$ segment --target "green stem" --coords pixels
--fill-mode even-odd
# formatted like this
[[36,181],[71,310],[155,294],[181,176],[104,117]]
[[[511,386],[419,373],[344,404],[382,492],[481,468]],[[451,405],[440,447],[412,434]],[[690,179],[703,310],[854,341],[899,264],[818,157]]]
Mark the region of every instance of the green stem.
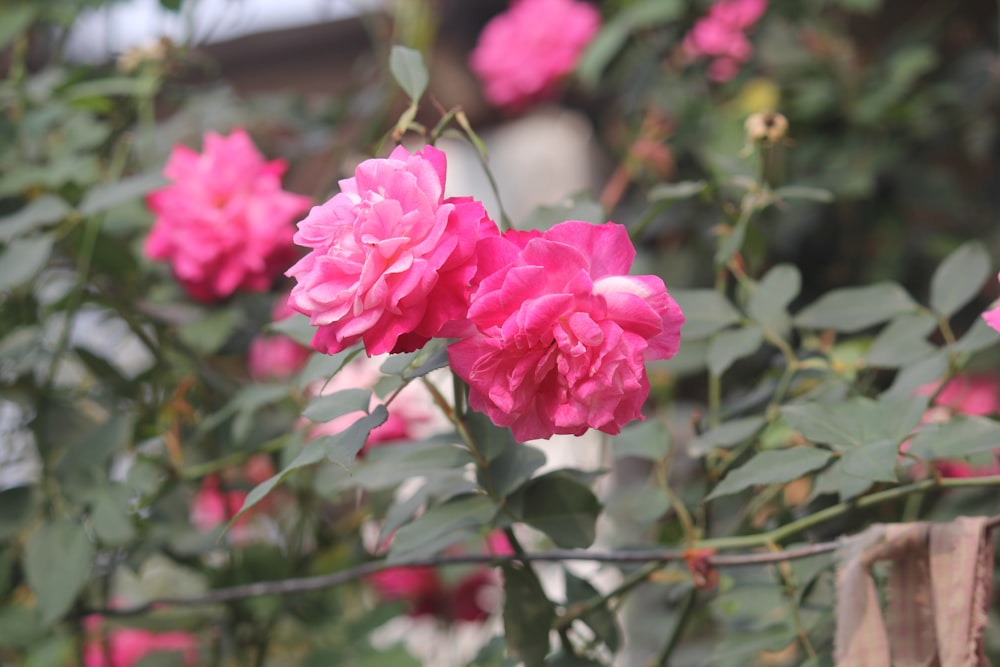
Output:
[[677,618],[663,647],[657,656],[653,664],[666,667],[672,654],[679,642],[695,608],[695,603],[697,596],[697,589],[693,587],[685,594],[678,610]]
[[929,479],[875,493],[853,500],[839,503],[767,532],[751,535],[709,539],[696,544],[696,548],[729,549],[736,549],[766,546],[770,543],[780,543],[805,530],[853,511],[862,509],[936,488],[967,488],[1000,485],[1000,475],[973,478],[950,478],[939,480]]
[[582,618],[606,605],[613,599],[623,595],[646,580],[655,572],[663,567],[664,563],[660,561],[654,561],[645,564],[630,574],[617,586],[607,593],[597,596],[572,607],[556,620],[555,627],[557,629],[569,627],[576,620]]

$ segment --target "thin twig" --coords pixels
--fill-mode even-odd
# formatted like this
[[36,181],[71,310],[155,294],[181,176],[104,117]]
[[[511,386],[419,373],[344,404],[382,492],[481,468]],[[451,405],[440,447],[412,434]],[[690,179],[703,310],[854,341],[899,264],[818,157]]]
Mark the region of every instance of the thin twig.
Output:
[[[120,617],[144,614],[159,608],[173,606],[189,607],[207,605],[268,595],[283,595],[319,591],[367,577],[377,572],[394,567],[407,566],[430,566],[437,567],[474,564],[498,565],[502,563],[555,562],[580,561],[614,563],[645,563],[649,565],[683,561],[688,549],[640,549],[605,552],[574,550],[555,550],[538,553],[528,552],[503,556],[488,554],[445,555],[390,564],[384,561],[373,561],[335,573],[310,577],[246,584],[213,590],[199,596],[159,598],[133,607],[99,609],[86,612]],[[712,567],[737,567],[770,564],[808,557],[837,550],[841,541],[830,541],[774,552],[730,555],[711,555],[706,559]],[[778,531],[745,537],[744,543],[753,542],[752,546],[762,546],[779,540],[769,536]],[[721,540],[707,540],[697,544],[697,548],[712,548],[714,542],[721,549],[746,547],[746,544],[728,546]],[[1000,527],[1000,514],[990,518],[987,523],[988,528]],[[972,486],[973,477],[960,480],[945,480],[949,482],[962,481],[966,484],[949,484],[953,486]],[[1000,476],[977,478],[1000,484]],[[741,538],[728,538],[729,543]]]

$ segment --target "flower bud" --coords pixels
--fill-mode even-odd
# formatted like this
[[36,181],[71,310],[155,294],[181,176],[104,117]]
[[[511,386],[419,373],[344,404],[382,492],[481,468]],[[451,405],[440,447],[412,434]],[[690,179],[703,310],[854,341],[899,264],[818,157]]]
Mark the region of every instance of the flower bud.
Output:
[[786,137],[788,126],[787,118],[780,113],[772,112],[750,114],[745,123],[745,130],[748,142],[754,143],[763,142],[774,144],[782,140]]

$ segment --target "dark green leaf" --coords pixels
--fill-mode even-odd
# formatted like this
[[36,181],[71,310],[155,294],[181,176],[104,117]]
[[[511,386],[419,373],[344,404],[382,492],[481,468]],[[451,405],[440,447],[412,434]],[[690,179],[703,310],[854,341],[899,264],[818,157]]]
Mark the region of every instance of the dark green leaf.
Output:
[[445,503],[431,508],[412,522],[400,528],[394,536],[387,559],[390,563],[399,563],[411,559],[428,557],[441,552],[450,545],[480,533],[491,523],[497,511],[495,504],[485,495],[469,494],[450,499]]
[[523,521],[548,535],[561,548],[585,548],[593,542],[596,532],[596,520],[601,508],[591,489],[564,471],[556,471],[534,479],[524,486],[521,493],[523,501]]
[[0,491],[0,541],[6,540],[19,532],[30,520],[34,515],[38,507],[33,486],[17,486]]
[[51,254],[53,246],[53,237],[46,235],[26,238],[19,238],[9,243],[0,256],[0,292],[17,288],[33,280],[36,276],[47,263]]
[[840,450],[861,447],[884,441],[897,445],[908,436],[919,422],[927,405],[927,398],[922,396],[909,396],[899,399],[889,399],[877,401],[861,397],[833,404],[808,403],[782,406],[781,413],[786,422],[812,442],[828,444]]
[[345,389],[334,393],[317,396],[310,401],[303,411],[303,416],[314,422],[328,422],[348,414],[361,411],[367,413],[371,402],[372,392],[367,389]]
[[372,430],[386,422],[388,415],[388,411],[384,405],[380,404],[373,409],[371,413],[357,420],[341,432],[332,436],[326,436],[319,439],[324,442],[326,449],[326,457],[332,462],[348,468],[352,466],[358,454],[364,446]]
[[400,45],[393,45],[390,55],[390,70],[397,83],[407,94],[413,102],[417,102],[426,90],[429,80],[428,72],[420,52]]
[[39,526],[32,534],[27,543],[22,562],[29,584],[36,595],[41,621],[44,625],[50,625],[61,617],[70,609],[78,594],[89,579],[95,552],[81,523],[68,519],[58,519]]
[[872,486],[873,480],[859,476],[848,474],[844,469],[843,460],[838,460],[816,476],[811,498],[815,498],[826,494],[837,493],[842,501],[847,501],[862,494]]
[[671,509],[671,500],[663,488],[648,486],[626,485],[615,489],[613,493],[605,499],[605,514],[617,522],[636,524],[643,526],[648,526],[657,521]]
[[973,323],[967,332],[954,344],[949,347],[950,350],[961,353],[975,353],[993,346],[1000,342],[1000,334],[986,323],[980,316]]
[[801,274],[795,266],[787,264],[781,264],[774,267],[758,282],[748,300],[747,313],[755,321],[762,326],[780,333],[787,328],[789,320],[787,310],[789,305],[798,294],[801,288]]
[[707,356],[709,372],[719,377],[736,361],[753,354],[759,350],[763,342],[763,333],[759,327],[752,326],[743,328],[722,331],[713,338],[708,350]]
[[703,456],[714,448],[719,447],[728,448],[744,443],[757,434],[766,425],[766,419],[761,416],[752,416],[728,421],[703,433],[696,437],[689,443],[688,450],[691,456],[698,457]]
[[0,242],[7,243],[21,236],[62,220],[71,209],[60,197],[49,194],[45,194],[35,199],[15,213],[4,217],[0,217]]
[[923,426],[911,442],[908,450],[916,455],[929,460],[958,458],[984,452],[992,452],[1000,448],[1000,422],[982,417],[966,415],[958,415],[946,423]]
[[917,305],[905,290],[895,283],[885,282],[869,286],[837,289],[827,293],[802,311],[793,320],[797,326],[815,329],[828,329],[849,333],[857,332],[905,313],[916,312]]
[[[593,631],[595,636],[606,645],[613,654],[618,651],[620,634],[617,619],[606,603],[580,618]],[[588,602],[593,599],[600,597],[601,593],[587,581],[574,575],[568,571],[564,571],[567,608],[571,608],[575,604]]]
[[58,464],[59,470],[67,470],[84,466],[91,467],[103,467],[113,455],[125,449],[132,440],[136,419],[135,413],[125,411],[110,416],[108,420],[82,437],[71,446]]
[[118,485],[112,485],[99,488],[91,515],[95,532],[102,543],[109,546],[122,546],[134,539],[135,531],[127,509],[131,500],[131,489]]
[[166,184],[167,180],[159,171],[155,171],[126,178],[112,183],[95,186],[89,190],[79,207],[80,214],[86,216],[98,213],[141,197]]
[[990,274],[991,262],[989,254],[982,242],[975,240],[966,242],[949,255],[937,268],[931,279],[930,292],[930,306],[940,317],[949,318],[975,297]]
[[780,450],[767,451],[759,453],[742,466],[729,472],[707,497],[707,500],[739,492],[756,485],[779,483],[783,483],[795,480],[807,473],[823,467],[832,455],[829,451],[804,446]]
[[791,200],[805,200],[823,203],[829,203],[834,200],[834,196],[832,192],[826,189],[808,186],[803,186],[789,185],[781,187],[774,191],[774,196],[780,200],[786,201]]
[[644,421],[631,424],[625,427],[620,434],[612,438],[612,452],[616,458],[632,457],[653,460],[661,460],[669,453],[672,443],[670,431],[660,419],[651,418]]
[[943,377],[947,373],[949,364],[947,351],[942,350],[925,359],[913,364],[902,367],[894,379],[893,383],[882,395],[882,399],[901,399],[910,395],[920,387]]
[[514,491],[530,478],[532,474],[546,462],[546,456],[542,451],[529,445],[519,444],[505,449],[500,455],[489,462],[484,476],[480,470],[479,477],[480,485],[490,490],[491,494],[501,499]]
[[180,328],[179,337],[181,341],[196,351],[206,355],[211,355],[218,351],[227,340],[241,320],[241,314],[234,308],[228,308],[211,311]]
[[863,447],[849,449],[844,452],[842,459],[843,472],[848,475],[874,481],[898,482],[895,471],[899,456],[898,451],[898,443],[890,440],[883,440],[871,443]]
[[652,202],[663,201],[670,201],[690,198],[700,194],[706,190],[708,186],[707,182],[698,180],[700,181],[686,181],[667,183],[661,183],[653,186],[649,191],[647,197],[648,201]]
[[918,361],[934,353],[937,348],[926,340],[927,335],[937,327],[936,319],[925,313],[899,315],[879,333],[865,357],[869,365],[882,368],[895,368]]
[[691,290],[672,290],[671,294],[683,311],[686,321],[682,328],[682,338],[686,340],[692,340],[706,337],[740,320],[740,314],[729,301],[726,297],[713,290],[707,289],[693,289]]
[[508,563],[503,566],[504,594],[503,620],[509,655],[522,661],[526,667],[542,667],[549,650],[549,633],[556,616],[554,607],[546,596],[536,575],[529,565],[520,565]]

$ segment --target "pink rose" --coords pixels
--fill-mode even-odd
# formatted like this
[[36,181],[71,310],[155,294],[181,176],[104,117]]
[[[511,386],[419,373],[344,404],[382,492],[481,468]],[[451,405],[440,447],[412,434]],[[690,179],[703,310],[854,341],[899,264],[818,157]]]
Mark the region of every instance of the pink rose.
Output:
[[238,290],[265,291],[296,257],[292,242],[292,219],[309,207],[310,198],[283,191],[279,181],[287,166],[281,159],[266,163],[244,130],[238,129],[226,138],[210,132],[206,135],[204,152],[200,154],[184,146],[174,146],[163,173],[174,183],[150,194],[146,200],[156,219],[145,245],[145,254],[152,259],[170,261],[176,277],[193,298],[209,303],[226,297]]
[[[935,399],[934,406],[927,410],[921,423],[937,423],[949,421],[954,414],[985,416],[1000,412],[1000,383],[994,375],[956,375],[944,386]],[[1000,461],[995,460],[992,464],[976,466],[964,461],[936,461],[934,465],[941,477],[979,477],[1000,474]],[[918,388],[915,393],[919,395],[933,395],[939,383],[931,383]],[[921,475],[925,472],[924,468],[915,466],[917,474]]]
[[84,667],[132,667],[149,654],[158,653],[181,653],[185,666],[192,667],[198,663],[197,641],[194,635],[184,632],[170,632],[158,633],[140,629],[130,628],[114,629],[108,632],[107,648],[99,635],[102,621],[99,616],[88,616],[84,622],[90,636],[84,647],[83,663]]
[[[191,523],[200,531],[209,531],[230,521],[239,511],[242,507],[247,494],[241,490],[230,489],[223,491],[217,478],[210,475],[203,479],[202,485],[192,502],[190,517]],[[245,524],[249,515],[244,515],[236,524]]]
[[483,83],[485,97],[493,105],[512,111],[518,111],[533,102],[544,100],[552,96],[561,80],[575,68],[583,51],[600,28],[601,16],[597,9],[589,4],[575,0],[516,0],[508,11],[495,17],[486,25],[470,58],[470,66]]
[[451,368],[470,385],[469,406],[488,415],[496,425],[510,427],[519,441],[559,434],[581,434],[591,427],[614,435],[631,420],[642,419],[641,410],[649,391],[645,361],[671,358],[677,351],[683,315],[658,276],[628,276],[635,253],[624,227],[613,223],[601,225],[573,221],[560,223],[543,233],[515,232],[484,241],[482,251],[497,270],[483,278],[472,299],[468,316],[475,330],[448,348]]
[[294,309],[309,316],[317,331],[312,342],[314,348],[332,355],[362,339],[368,355],[417,350],[452,320],[463,318],[468,304],[470,281],[476,270],[476,244],[481,235],[497,233],[482,204],[470,198],[444,198],[446,154],[430,146],[413,155],[400,145],[385,159],[370,159],[358,166],[355,177],[340,182],[341,192],[321,206],[316,206],[300,224],[294,242],[313,249],[286,273],[298,280],[288,300]]
[[[991,310],[984,312],[982,316],[989,326],[1000,332],[1000,303],[996,307]],[[1000,280],[1000,275],[998,275],[998,280]]]
[[[247,363],[251,377],[258,382],[288,378],[303,368],[311,355],[311,350],[285,335],[261,335],[254,338],[249,347]],[[272,313],[272,320],[276,322],[295,314],[287,302],[287,298],[283,297],[277,300]]]
[[767,9],[767,0],[721,0],[712,5],[708,14],[699,19],[683,41],[684,50],[693,58],[707,57],[711,59],[708,68],[709,77],[714,81],[721,82],[728,81],[737,75],[742,65],[750,59],[753,50],[744,33],[758,21]]

